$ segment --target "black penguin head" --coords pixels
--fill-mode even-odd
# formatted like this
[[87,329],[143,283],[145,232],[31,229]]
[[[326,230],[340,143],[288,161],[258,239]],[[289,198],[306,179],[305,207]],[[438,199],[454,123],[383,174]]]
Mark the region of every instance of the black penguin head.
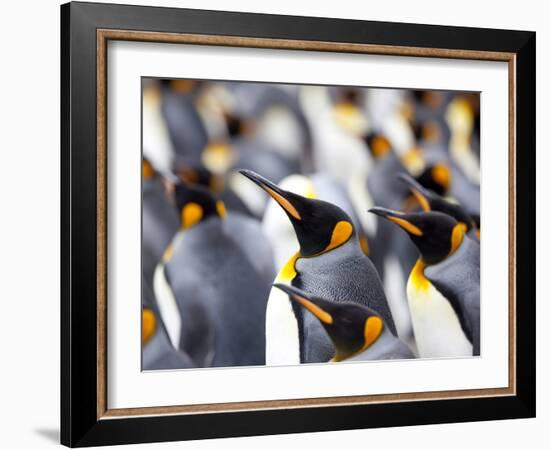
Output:
[[398,178],[406,183],[417,201],[424,212],[435,211],[441,212],[454,218],[458,223],[463,223],[468,231],[475,227],[475,223],[465,210],[458,204],[450,202],[436,193],[430,190],[425,188],[410,176],[404,173],[398,175]]
[[459,223],[452,217],[444,213],[432,211],[427,212],[404,213],[379,207],[368,210],[373,213],[395,223],[408,233],[409,236],[419,251],[422,259],[427,264],[435,264],[443,260],[457,248],[461,243],[466,229],[466,225]]
[[181,229],[188,229],[200,222],[205,220],[210,217],[224,217],[226,213],[224,203],[220,200],[216,200],[212,193],[205,188],[197,185],[193,185],[186,183],[179,183],[175,185],[175,202],[181,218]]
[[388,139],[383,135],[375,133],[369,133],[363,138],[367,144],[372,156],[376,159],[381,158],[390,153],[391,149],[391,145]]
[[449,191],[452,180],[452,176],[450,168],[445,163],[438,163],[427,168],[415,179],[424,187],[440,195],[445,195]]
[[249,170],[240,170],[239,172],[265,190],[285,211],[293,226],[300,245],[300,254],[307,257],[326,252],[340,246],[349,240],[354,234],[354,228],[348,215],[340,208],[330,203],[315,199],[309,199],[282,189],[268,180]]
[[335,302],[315,297],[295,287],[282,284],[273,285],[288,294],[290,299],[303,307],[313,314],[320,322],[327,332],[336,350],[334,361],[341,361],[368,349],[380,336],[384,327],[384,323],[381,317],[372,310],[362,305],[349,302]]

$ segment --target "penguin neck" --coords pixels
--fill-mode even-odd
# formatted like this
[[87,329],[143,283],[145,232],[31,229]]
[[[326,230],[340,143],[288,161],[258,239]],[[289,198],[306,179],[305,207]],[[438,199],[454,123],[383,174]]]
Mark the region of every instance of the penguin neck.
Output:
[[365,349],[361,348],[356,352],[345,357],[339,357],[338,354],[331,360],[333,362],[359,360],[373,360],[383,353],[385,353],[388,347],[393,344],[395,338],[386,325],[384,325],[382,332],[375,342]]
[[429,266],[438,264],[454,254],[459,247],[463,244],[465,238],[463,229],[456,226],[452,233],[451,242],[451,250],[444,258],[439,261],[431,263],[426,262],[422,256],[418,259],[411,272],[409,279],[418,289],[426,290],[430,286],[430,281],[425,277],[424,272],[425,268]]
[[363,257],[365,256],[361,249],[358,238],[354,232],[353,235],[343,244],[328,251],[323,252],[310,256],[303,256],[299,253],[295,256],[294,265],[299,272],[301,267],[306,265],[314,259],[317,265],[324,265],[323,263],[329,264],[337,262],[343,258],[354,257]]

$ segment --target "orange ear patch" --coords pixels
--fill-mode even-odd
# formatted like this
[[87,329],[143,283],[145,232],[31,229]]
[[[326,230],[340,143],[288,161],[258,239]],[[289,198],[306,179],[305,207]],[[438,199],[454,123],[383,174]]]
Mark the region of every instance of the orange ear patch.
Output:
[[350,222],[346,221],[339,221],[334,228],[331,236],[331,240],[328,246],[324,249],[323,253],[340,246],[345,243],[351,236],[353,232],[353,226]]
[[203,209],[198,203],[190,202],[184,206],[181,212],[181,221],[183,229],[187,229],[198,223],[202,219],[203,215]]
[[154,314],[152,310],[148,308],[144,308],[142,312],[142,344],[146,344],[152,337],[155,333],[156,329],[156,319]]
[[364,334],[364,349],[366,349],[372,345],[378,338],[381,334],[383,329],[383,322],[381,318],[377,316],[370,316],[365,323]]

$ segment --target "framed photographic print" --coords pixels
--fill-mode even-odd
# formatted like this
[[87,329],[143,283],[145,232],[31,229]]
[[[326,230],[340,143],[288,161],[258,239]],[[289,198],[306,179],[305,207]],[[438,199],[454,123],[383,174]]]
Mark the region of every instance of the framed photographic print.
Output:
[[61,7],[62,218],[61,441],[69,447],[530,417],[535,415],[535,33],[530,32],[70,2]]

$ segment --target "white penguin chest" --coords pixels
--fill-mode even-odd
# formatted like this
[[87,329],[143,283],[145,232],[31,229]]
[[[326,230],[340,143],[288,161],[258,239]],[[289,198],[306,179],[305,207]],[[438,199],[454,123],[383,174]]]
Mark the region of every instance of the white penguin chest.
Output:
[[420,357],[455,357],[472,355],[472,346],[462,330],[458,317],[447,299],[426,279],[420,280],[411,273],[407,285],[407,293],[416,343]]

